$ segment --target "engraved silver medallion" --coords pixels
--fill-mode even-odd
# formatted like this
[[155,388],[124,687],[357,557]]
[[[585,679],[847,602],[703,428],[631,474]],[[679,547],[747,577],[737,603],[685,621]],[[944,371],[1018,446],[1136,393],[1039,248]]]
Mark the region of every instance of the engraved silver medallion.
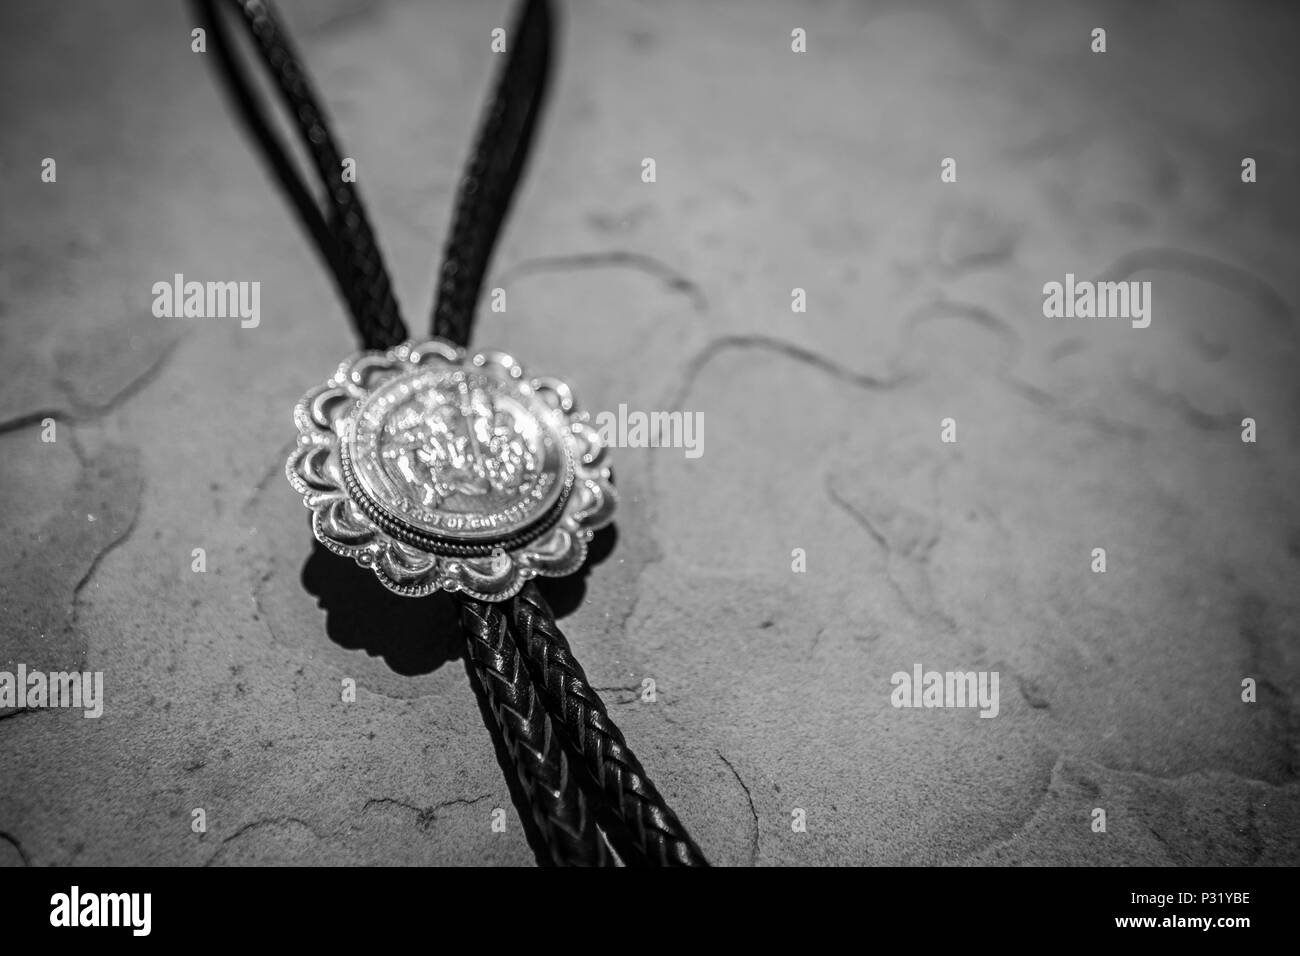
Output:
[[611,520],[616,498],[600,439],[563,381],[528,377],[511,355],[490,351],[471,353],[435,339],[349,357],[325,384],[309,392],[294,408],[299,440],[286,465],[287,477],[312,512],[313,533],[326,547],[372,569],[386,588],[415,597],[443,588],[493,602],[512,597],[531,576],[570,574],[581,566],[591,534]]

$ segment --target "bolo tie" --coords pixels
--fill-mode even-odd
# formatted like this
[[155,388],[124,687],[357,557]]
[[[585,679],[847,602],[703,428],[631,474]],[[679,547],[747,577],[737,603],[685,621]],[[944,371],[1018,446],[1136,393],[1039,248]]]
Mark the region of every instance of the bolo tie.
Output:
[[[412,599],[446,590],[457,600],[469,671],[484,695],[545,851],[541,861],[559,865],[706,866],[704,856],[647,775],[584,673],[535,580],[572,574],[583,565],[594,533],[611,522],[617,499],[605,449],[570,387],[559,379],[532,374],[509,352],[468,348],[474,312],[491,254],[522,171],[544,99],[550,70],[552,16],[548,0],[525,0],[515,14],[506,54],[459,187],[438,279],[429,337],[409,336],[354,179],[343,175],[343,157],[300,56],[270,3],[259,0],[193,0],[207,26],[221,78],[242,120],[312,239],[344,302],[362,347],[293,407],[297,441],[285,474],[309,510],[313,535],[326,549],[373,572],[383,586]],[[275,131],[234,47],[218,6],[229,7],[268,72],[325,192],[323,204],[313,195]]]

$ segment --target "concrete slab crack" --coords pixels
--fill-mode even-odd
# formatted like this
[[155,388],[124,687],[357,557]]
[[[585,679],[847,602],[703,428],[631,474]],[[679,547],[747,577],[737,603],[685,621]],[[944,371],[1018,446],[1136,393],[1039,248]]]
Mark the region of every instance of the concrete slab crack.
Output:
[[613,251],[530,258],[522,261],[507,269],[497,279],[501,284],[517,276],[550,272],[600,268],[628,268],[640,271],[663,282],[671,291],[687,295],[697,313],[708,309],[707,299],[698,285],[690,279],[661,261],[649,255],[621,250]]
[[22,861],[24,866],[32,866],[31,861],[19,839],[13,835],[5,831],[0,831],[0,839],[12,845]]
[[753,821],[753,832],[751,844],[751,865],[757,865],[760,847],[761,830],[758,813],[750,790],[734,766],[720,750],[715,750],[718,756],[731,772],[746,796]]

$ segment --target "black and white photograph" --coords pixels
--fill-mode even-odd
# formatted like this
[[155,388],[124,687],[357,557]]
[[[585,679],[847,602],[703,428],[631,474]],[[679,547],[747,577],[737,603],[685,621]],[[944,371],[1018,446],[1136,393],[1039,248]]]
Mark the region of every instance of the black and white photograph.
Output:
[[[1300,4],[1270,0],[3,0],[0,19],[0,865],[40,893],[5,916],[39,931],[167,938],[190,918],[170,889],[201,885],[211,901],[260,886],[310,894],[340,868],[374,871],[373,887],[416,884],[401,871],[559,868],[876,869],[872,882],[938,888],[960,866],[974,903],[1013,928],[1009,885],[1045,895],[1080,879],[1051,931],[1249,941],[1268,874],[1300,864],[1300,130]],[[727,875],[691,893],[743,893]]]

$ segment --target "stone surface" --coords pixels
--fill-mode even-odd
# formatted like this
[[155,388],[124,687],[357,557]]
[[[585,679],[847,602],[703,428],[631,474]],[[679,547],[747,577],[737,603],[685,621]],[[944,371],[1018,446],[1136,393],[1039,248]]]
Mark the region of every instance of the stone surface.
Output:
[[[503,347],[574,384],[588,408],[702,411],[703,456],[668,448],[618,450],[619,522],[587,574],[550,590],[574,648],[651,774],[713,861],[722,864],[1294,864],[1300,860],[1297,436],[1297,214],[1292,8],[1095,3],[673,3],[566,3],[556,81],[532,164],[492,268],[509,309],[480,315],[474,344]],[[535,860],[464,666],[446,601],[407,602],[312,543],[301,503],[282,477],[293,402],[355,346],[324,272],[228,110],[180,4],[0,5],[0,171],[0,459],[8,552],[0,561],[0,665],[103,671],[105,716],[37,710],[0,711],[0,864],[531,863]],[[286,9],[358,173],[411,326],[422,331],[457,178],[495,66],[488,35],[508,13],[505,4],[338,2]],[[1153,323],[1043,318],[1042,286],[1067,274],[1152,282]],[[890,675],[913,667],[1000,672],[1000,714],[892,708]],[[173,277],[262,282],[262,321],[153,318],[151,285]],[[1106,25],[1110,52],[1089,53],[1089,30]],[[957,158],[958,182],[939,183],[939,160]],[[1245,155],[1259,160],[1259,183],[1239,182]],[[808,30],[808,54],[788,51],[793,27]],[[1241,678],[1258,680],[1259,703],[1240,702]],[[957,419],[957,444],[939,442],[940,419]],[[1258,420],[1259,442],[1240,442],[1242,417]],[[1092,548],[1107,548],[1107,573],[1090,572]],[[56,184],[38,180],[45,156],[58,160]],[[807,290],[808,312],[791,314],[793,287]],[[344,677],[358,681],[356,703],[339,702]],[[489,829],[494,807],[507,807],[506,833]],[[645,156],[656,158],[658,182],[640,182]],[[1107,809],[1107,833],[1091,832],[1093,808]],[[791,831],[792,809],[807,811],[807,833]]]

